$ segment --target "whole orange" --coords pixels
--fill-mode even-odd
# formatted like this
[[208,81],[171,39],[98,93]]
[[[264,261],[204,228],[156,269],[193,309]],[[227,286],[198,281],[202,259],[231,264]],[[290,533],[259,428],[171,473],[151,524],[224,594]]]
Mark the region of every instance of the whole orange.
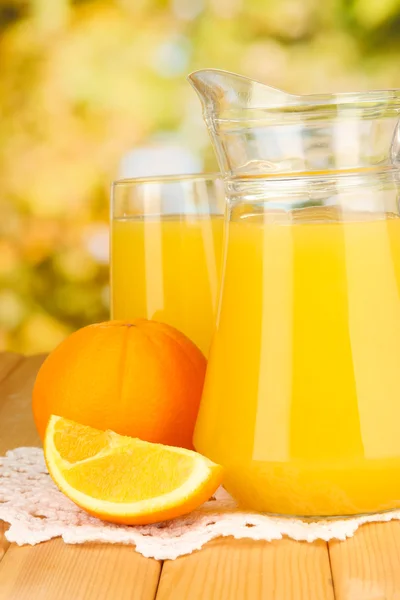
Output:
[[139,319],[129,322],[111,321],[84,327],[67,338],[47,357],[38,374],[33,391],[33,413],[38,432],[43,440],[49,418],[53,414],[102,430],[110,429],[120,434],[139,438],[146,441],[192,449],[192,438],[205,376],[206,360],[198,348],[185,336],[173,328],[161,323]]

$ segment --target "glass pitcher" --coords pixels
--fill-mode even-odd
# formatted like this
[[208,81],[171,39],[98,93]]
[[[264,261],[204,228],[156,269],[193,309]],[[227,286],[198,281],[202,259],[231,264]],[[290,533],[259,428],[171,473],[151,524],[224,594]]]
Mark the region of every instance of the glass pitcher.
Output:
[[202,100],[205,119],[223,172],[228,200],[224,264],[218,318],[194,441],[196,449],[226,467],[225,485],[244,507],[276,514],[304,516],[343,516],[387,510],[400,506],[400,261],[399,174],[400,138],[399,130],[400,90],[316,96],[293,96],[231,73],[211,70],[194,72],[189,78]]

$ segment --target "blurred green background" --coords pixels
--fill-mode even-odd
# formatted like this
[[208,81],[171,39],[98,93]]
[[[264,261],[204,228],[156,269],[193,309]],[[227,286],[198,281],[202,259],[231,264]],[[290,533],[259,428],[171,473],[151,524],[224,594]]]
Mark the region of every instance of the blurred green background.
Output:
[[199,101],[185,80],[186,73],[198,68],[213,67],[236,71],[293,92],[306,93],[400,87],[400,0],[0,0],[0,348],[30,353],[49,350],[76,328],[108,317],[108,202],[110,181],[118,176],[122,157],[132,149],[171,143],[182,147],[206,170],[216,168],[202,121]]

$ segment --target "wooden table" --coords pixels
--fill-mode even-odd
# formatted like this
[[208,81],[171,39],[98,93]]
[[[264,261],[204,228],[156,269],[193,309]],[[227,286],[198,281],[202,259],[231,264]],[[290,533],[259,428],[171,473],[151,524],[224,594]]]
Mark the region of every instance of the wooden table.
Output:
[[[400,522],[364,525],[349,541],[307,544],[286,539],[272,543],[235,540],[231,538],[216,540],[197,553],[171,561],[162,562],[142,557],[133,547],[93,544],[70,546],[57,539],[33,547],[9,545],[4,536],[6,525],[0,522],[0,600],[153,600],[307,600],[400,600]],[[43,356],[24,357],[16,354],[0,353],[0,456],[13,447],[39,445],[31,414],[31,389]]]

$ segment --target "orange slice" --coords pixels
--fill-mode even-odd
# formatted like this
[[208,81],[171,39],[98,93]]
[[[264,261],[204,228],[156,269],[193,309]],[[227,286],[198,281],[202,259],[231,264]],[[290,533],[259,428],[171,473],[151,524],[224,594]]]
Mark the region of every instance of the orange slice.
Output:
[[148,524],[174,518],[189,513],[210,498],[222,481],[222,468],[196,452],[180,448],[145,442],[137,439],[119,435],[111,431],[102,431],[67,420],[57,416],[52,416],[47,427],[44,444],[45,457],[49,472],[55,483],[68,498],[92,515],[107,521],[126,524]]

